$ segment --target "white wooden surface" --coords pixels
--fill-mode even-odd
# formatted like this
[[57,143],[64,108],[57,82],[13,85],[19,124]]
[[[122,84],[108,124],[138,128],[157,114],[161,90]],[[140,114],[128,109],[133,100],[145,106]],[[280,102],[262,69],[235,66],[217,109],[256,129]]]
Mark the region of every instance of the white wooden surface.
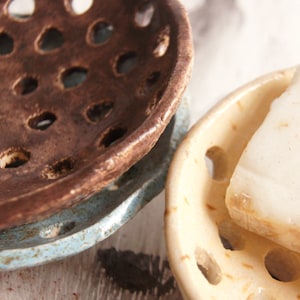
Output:
[[[300,8],[300,0],[183,0],[189,12],[195,41],[195,66],[190,88],[192,96],[191,110],[193,123],[206,113],[208,109],[225,95],[242,84],[264,73],[298,64],[300,60],[300,20],[299,16]],[[115,282],[106,275],[99,260],[99,250],[115,248],[121,251],[130,250],[134,252],[160,256],[162,261],[166,258],[163,231],[164,193],[157,197],[131,221],[108,239],[82,254],[57,262],[33,268],[17,271],[0,273],[0,300],[69,299],[91,299],[181,299],[180,293],[176,288],[171,290],[166,294],[162,293],[159,297],[157,289],[143,294],[139,289],[139,284],[136,285],[136,292],[132,293],[128,290],[120,288]],[[163,275],[162,282],[167,280],[170,275],[167,268]],[[142,278],[137,278],[138,283]]]

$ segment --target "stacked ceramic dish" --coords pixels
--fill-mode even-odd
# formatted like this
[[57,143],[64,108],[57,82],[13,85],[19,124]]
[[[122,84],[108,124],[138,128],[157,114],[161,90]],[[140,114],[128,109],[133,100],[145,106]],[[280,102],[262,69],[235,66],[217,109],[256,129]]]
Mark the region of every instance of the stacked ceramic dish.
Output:
[[[1,248],[0,261],[5,266],[18,267],[18,263],[12,266],[10,257],[34,257],[36,253],[12,253],[11,249],[20,251],[49,244],[63,237],[74,234],[98,224],[88,243],[81,243],[89,246],[113,232],[140,209],[145,203],[143,192],[128,204],[131,212],[118,210],[117,217],[115,210],[150,178],[159,177],[162,190],[164,175],[156,169],[145,173],[149,176],[131,187],[130,193],[121,189],[118,196],[111,194],[102,200],[98,193],[105,190],[116,193],[123,181],[119,178],[126,173],[128,178],[136,178],[134,166],[149,154],[169,124],[169,130],[163,144],[174,147],[173,128],[179,129],[176,139],[177,143],[187,127],[187,113],[171,121],[179,106],[189,79],[192,60],[191,34],[186,14],[182,6],[176,0],[156,1],[94,1],[83,11],[75,10],[74,1],[32,1],[32,5],[20,11],[21,1],[11,0],[0,3],[0,72],[1,76],[0,139],[0,210]],[[105,217],[114,220],[103,229],[98,222]],[[160,162],[166,172],[168,158]],[[147,202],[154,194],[147,192]],[[171,156],[170,148],[162,152]],[[55,258],[58,254],[45,256]],[[42,263],[45,257],[36,262]],[[93,213],[84,215],[83,211]]]

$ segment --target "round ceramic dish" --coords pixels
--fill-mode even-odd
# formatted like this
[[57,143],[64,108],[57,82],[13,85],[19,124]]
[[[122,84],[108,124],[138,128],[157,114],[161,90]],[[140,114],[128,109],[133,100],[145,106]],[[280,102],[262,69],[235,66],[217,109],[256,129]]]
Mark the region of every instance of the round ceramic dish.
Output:
[[192,41],[187,16],[183,8],[177,0],[154,1],[150,0],[110,1],[93,1],[86,11],[80,12],[74,9],[74,0],[35,1],[22,12],[16,8],[23,0],[8,0],[0,2],[0,99],[0,230],[38,221],[85,200],[121,175],[149,152],[155,144],[177,110],[189,78],[192,59]]
[[189,123],[189,106],[188,96],[185,95],[179,108],[154,148],[142,159],[112,183],[87,200],[71,208],[63,210],[56,214],[39,222],[24,225],[0,231],[0,270],[12,270],[36,265],[53,261],[74,255],[87,249],[111,235],[125,223],[132,218],[163,189],[169,165],[176,148],[187,131]]
[[235,224],[229,217],[224,201],[225,193],[233,171],[245,146],[268,112],[271,102],[286,89],[295,70],[281,71],[262,77],[239,89],[227,97],[194,126],[187,135],[176,152],[169,171],[166,187],[166,204],[165,219],[167,248],[171,266],[183,295],[187,299],[245,299],[249,300],[260,299],[270,300],[279,299],[300,299],[300,256],[258,236],[244,230]]

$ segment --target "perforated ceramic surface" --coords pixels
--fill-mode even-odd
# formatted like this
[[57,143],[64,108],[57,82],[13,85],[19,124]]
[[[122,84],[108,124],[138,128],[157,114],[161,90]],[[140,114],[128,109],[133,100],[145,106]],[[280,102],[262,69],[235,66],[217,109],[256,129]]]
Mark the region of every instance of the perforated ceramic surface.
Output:
[[266,115],[273,100],[279,96],[287,87],[295,70],[287,70],[262,77],[236,91],[227,97],[214,108],[191,129],[178,149],[171,165],[166,186],[166,206],[165,217],[167,246],[171,267],[183,294],[186,299],[238,299],[255,300],[260,299],[269,300],[300,299],[300,256],[261,237],[246,231],[234,223],[229,216],[225,204],[225,193],[234,169],[245,146]]
[[20,0],[0,1],[0,95],[1,99],[0,116],[0,229],[39,220],[83,200],[115,179],[146,154],[153,146],[177,109],[189,76],[191,61],[191,38],[186,14],[180,4],[172,0],[154,1],[94,1],[83,11],[76,11],[73,1],[32,1],[24,13],[17,10]]
[[10,270],[33,266],[53,261],[74,255],[91,247],[111,235],[134,216],[164,188],[168,168],[176,148],[188,130],[189,120],[189,104],[188,98],[185,94],[180,106],[155,146],[138,162],[109,185],[85,201],[73,207],[63,210],[52,216],[41,221],[11,228],[0,231],[0,270]]

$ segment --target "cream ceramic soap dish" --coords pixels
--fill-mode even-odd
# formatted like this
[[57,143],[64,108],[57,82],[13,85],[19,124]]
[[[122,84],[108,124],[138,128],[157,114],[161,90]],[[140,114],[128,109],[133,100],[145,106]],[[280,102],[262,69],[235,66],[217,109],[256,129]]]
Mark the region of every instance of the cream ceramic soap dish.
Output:
[[255,131],[259,128],[269,110],[272,101],[282,94],[288,86],[294,73],[294,68],[283,71],[278,71],[260,78],[235,91],[216,106],[192,128],[178,149],[171,165],[166,186],[166,209],[165,213],[166,239],[170,264],[184,298],[189,299],[237,299],[256,300],[260,299],[269,300],[300,299],[300,255],[246,230],[237,225],[229,216],[225,203],[225,195],[233,172],[245,147]]

